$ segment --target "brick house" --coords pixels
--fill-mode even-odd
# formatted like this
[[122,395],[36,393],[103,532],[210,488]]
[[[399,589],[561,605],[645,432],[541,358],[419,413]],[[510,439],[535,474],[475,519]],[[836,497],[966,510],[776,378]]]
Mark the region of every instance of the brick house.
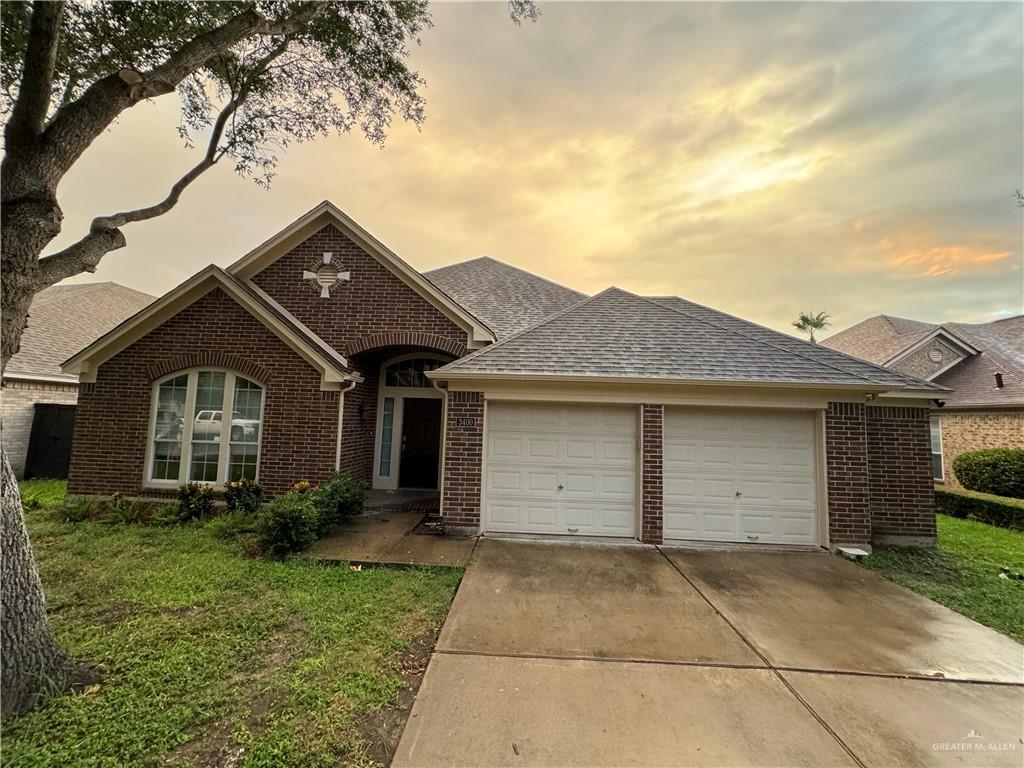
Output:
[[946,388],[769,330],[677,297],[641,297],[613,287],[591,297],[486,257],[421,274],[327,201],[227,268],[209,266],[64,363],[82,382],[69,485],[70,493],[168,496],[188,480],[218,485],[239,477],[255,477],[274,495],[302,479],[319,481],[335,470],[347,471],[379,490],[437,489],[443,521],[452,533],[516,533],[817,547],[892,541],[927,544],[935,540],[928,416],[934,399],[949,396]]
[[823,345],[903,373],[944,386],[952,390],[941,397],[932,410],[930,419],[933,479],[953,487],[960,487],[952,468],[952,461],[963,452],[999,447],[1024,448],[1024,314],[984,324],[951,323],[933,324],[902,318],[880,315],[863,321],[822,341]]
[[[61,364],[67,357],[104,334],[153,301],[154,297],[112,282],[52,286],[40,291],[31,303],[29,324],[23,333],[19,351],[10,360],[4,372],[0,397],[0,427],[6,451],[16,477],[23,478],[27,469],[30,476],[62,477],[66,474],[78,387],[77,377],[61,371]],[[31,451],[33,462],[27,462]]]

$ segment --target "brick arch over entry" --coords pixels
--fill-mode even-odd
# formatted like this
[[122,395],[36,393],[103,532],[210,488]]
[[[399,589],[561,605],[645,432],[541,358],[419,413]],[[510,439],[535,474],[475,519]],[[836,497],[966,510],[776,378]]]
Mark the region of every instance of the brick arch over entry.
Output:
[[403,331],[374,334],[362,337],[350,344],[347,350],[348,355],[355,355],[365,351],[378,348],[395,346],[424,347],[450,354],[456,357],[461,357],[469,353],[466,345],[456,340],[437,335],[410,331]]
[[205,366],[227,368],[259,383],[267,383],[271,375],[269,370],[264,366],[235,354],[205,350],[192,352],[168,358],[152,365],[148,366],[147,371],[151,381],[176,371]]

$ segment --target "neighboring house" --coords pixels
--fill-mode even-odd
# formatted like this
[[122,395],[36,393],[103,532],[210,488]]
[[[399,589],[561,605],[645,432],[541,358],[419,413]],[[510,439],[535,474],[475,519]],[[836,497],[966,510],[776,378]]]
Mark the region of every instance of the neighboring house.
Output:
[[61,371],[61,364],[67,357],[104,334],[153,301],[154,297],[111,282],[48,287],[34,297],[19,351],[10,361],[3,375],[0,414],[4,443],[16,477],[23,478],[30,449],[35,463],[35,474],[64,476],[70,451],[70,436],[78,393],[78,376]]
[[1024,314],[984,324],[950,323],[934,324],[879,314],[821,341],[822,345],[949,388],[953,391],[940,398],[940,407],[933,410],[931,420],[934,479],[956,487],[960,486],[952,469],[952,462],[960,453],[987,448],[1004,447],[1024,448]]
[[591,298],[493,259],[477,259],[426,273],[418,272],[327,201],[227,268],[207,267],[66,362],[63,369],[83,381],[69,483],[70,493],[169,496],[190,479],[217,485],[242,477],[256,477],[271,496],[301,480],[320,481],[335,470],[347,471],[378,489],[437,488],[444,525],[453,532],[549,534],[819,547],[876,542],[933,543],[935,532],[929,437],[929,406],[949,392],[938,386],[674,297],[641,297],[612,287]]

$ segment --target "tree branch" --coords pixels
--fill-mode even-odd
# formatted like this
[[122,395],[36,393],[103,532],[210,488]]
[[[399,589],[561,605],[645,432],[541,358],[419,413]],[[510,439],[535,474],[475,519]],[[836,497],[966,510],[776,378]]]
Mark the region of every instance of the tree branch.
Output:
[[6,150],[21,146],[30,146],[42,131],[49,108],[60,35],[61,23],[65,2],[33,2],[29,34],[17,98],[5,129]]
[[57,253],[40,259],[38,277],[41,289],[83,271],[93,272],[105,253],[123,247],[126,242],[120,226],[159,217],[175,207],[185,189],[222,158],[229,148],[220,146],[227,123],[246,100],[256,79],[263,74],[271,63],[285,52],[292,38],[287,36],[265,56],[257,62],[246,79],[240,84],[238,94],[225,105],[214,122],[203,158],[172,185],[166,197],[158,203],[146,207],[93,218],[89,233],[76,243]]

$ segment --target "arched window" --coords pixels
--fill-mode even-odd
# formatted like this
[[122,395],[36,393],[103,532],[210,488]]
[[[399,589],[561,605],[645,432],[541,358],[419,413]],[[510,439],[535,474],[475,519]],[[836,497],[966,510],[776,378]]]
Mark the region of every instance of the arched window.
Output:
[[397,361],[385,367],[384,386],[391,387],[410,387],[427,388],[432,387],[432,382],[425,376],[426,372],[434,370],[446,364],[446,361],[438,359],[425,357],[413,357]]
[[188,482],[221,484],[242,479],[256,480],[258,474],[259,452],[263,403],[263,387],[231,371],[198,369],[178,373],[157,382],[154,386],[146,481],[151,485],[174,486]]

